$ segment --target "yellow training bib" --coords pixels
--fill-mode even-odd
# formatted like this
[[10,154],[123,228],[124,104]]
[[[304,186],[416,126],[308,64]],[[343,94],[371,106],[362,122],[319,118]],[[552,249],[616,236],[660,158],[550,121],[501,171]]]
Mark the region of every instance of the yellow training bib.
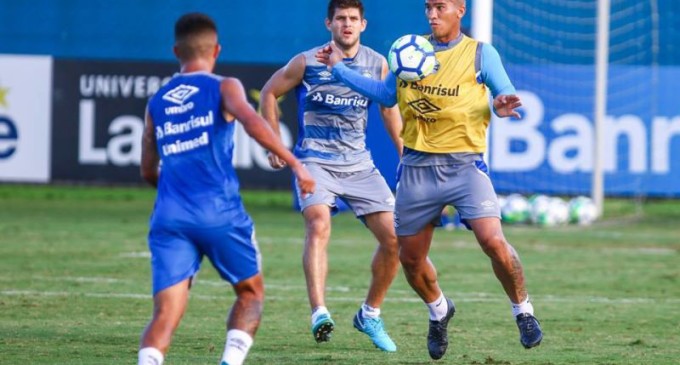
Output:
[[481,153],[486,151],[486,133],[490,118],[490,110],[486,86],[475,81],[477,71],[475,64],[479,42],[464,36],[459,44],[447,50],[436,52],[436,57],[439,63],[439,71],[420,81],[410,82],[398,80],[397,97],[404,124],[402,135],[405,146],[418,151],[434,153],[451,153],[466,152]]

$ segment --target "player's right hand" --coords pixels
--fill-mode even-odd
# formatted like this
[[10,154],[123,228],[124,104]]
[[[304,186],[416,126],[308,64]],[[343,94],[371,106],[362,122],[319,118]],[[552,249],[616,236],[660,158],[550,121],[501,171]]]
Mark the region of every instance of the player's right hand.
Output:
[[286,162],[279,157],[279,156],[275,154],[270,151],[269,150],[267,154],[268,160],[268,161],[271,167],[278,170],[286,166]]
[[300,164],[292,169],[293,173],[295,174],[298,187],[302,197],[306,195],[314,193],[315,189],[315,181],[304,165]]

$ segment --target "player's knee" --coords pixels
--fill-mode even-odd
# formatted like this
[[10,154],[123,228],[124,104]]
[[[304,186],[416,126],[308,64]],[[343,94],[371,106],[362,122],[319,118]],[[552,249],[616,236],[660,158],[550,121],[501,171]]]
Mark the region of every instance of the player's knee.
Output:
[[328,236],[330,233],[330,221],[324,219],[318,218],[320,219],[311,219],[307,221],[306,226],[307,230],[307,234],[315,238]]
[[396,235],[392,236],[390,236],[383,239],[379,241],[380,249],[384,252],[385,252],[395,256],[399,253],[399,247],[397,241]]
[[246,291],[238,293],[237,295],[240,299],[253,305],[262,305],[260,304],[264,302],[264,291],[262,290],[257,290],[253,291]]
[[259,274],[246,280],[240,282],[234,286],[235,291],[238,297],[246,300],[263,301],[264,299],[264,287],[262,278],[263,277]]
[[417,253],[416,253],[403,249],[399,251],[399,260],[402,265],[404,269],[410,272],[418,269],[419,266],[423,265],[425,261],[425,257]]
[[491,235],[480,241],[480,245],[484,251],[489,257],[494,258],[502,256],[508,251],[508,243],[502,235]]

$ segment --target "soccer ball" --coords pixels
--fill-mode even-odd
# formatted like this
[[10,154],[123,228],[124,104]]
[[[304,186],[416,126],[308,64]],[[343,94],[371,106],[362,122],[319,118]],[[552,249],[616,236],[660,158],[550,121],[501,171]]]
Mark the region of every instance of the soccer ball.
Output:
[[532,195],[528,200],[530,207],[530,219],[531,223],[542,226],[554,225],[551,220],[550,211],[550,197],[543,195]]
[[437,64],[433,47],[427,39],[419,35],[409,34],[401,37],[393,43],[388,54],[388,61],[389,69],[399,78],[405,81],[419,81],[433,73]]
[[579,196],[572,199],[569,203],[569,221],[576,224],[581,225],[589,225],[598,218],[597,212],[597,208],[594,203],[590,198],[583,196]]
[[558,197],[551,197],[549,203],[549,208],[548,221],[549,225],[563,225],[569,222],[569,207],[567,202],[562,199]]
[[530,210],[530,221],[538,226],[549,227],[560,225],[567,223],[569,216],[569,211],[567,203],[560,198],[556,197],[551,197],[544,195],[535,195],[529,198]]
[[518,223],[523,223],[527,221],[529,217],[529,211],[530,207],[526,198],[519,194],[511,194],[506,197],[505,202],[501,209],[501,216],[503,221],[509,223],[513,224]]

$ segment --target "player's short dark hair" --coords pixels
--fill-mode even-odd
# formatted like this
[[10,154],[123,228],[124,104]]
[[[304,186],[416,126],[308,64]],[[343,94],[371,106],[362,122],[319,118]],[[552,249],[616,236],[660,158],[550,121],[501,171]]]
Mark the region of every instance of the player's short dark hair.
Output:
[[197,35],[206,32],[212,32],[217,33],[217,27],[214,21],[208,15],[201,13],[188,13],[182,16],[175,22],[175,41],[178,42],[186,40],[189,37]]
[[355,8],[359,9],[361,18],[365,17],[364,16],[364,8],[363,4],[361,0],[330,0],[328,6],[327,15],[327,19],[332,20],[337,9]]

